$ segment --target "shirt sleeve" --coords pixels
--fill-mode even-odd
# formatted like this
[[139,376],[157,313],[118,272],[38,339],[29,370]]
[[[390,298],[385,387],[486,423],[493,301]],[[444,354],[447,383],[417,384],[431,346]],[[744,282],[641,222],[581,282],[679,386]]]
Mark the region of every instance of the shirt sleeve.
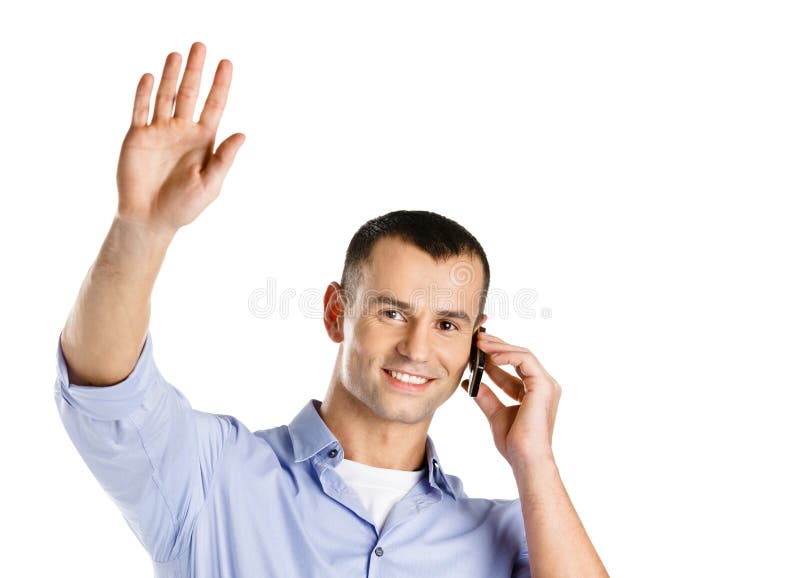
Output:
[[517,526],[520,530],[519,543],[520,541],[520,553],[515,561],[512,572],[512,578],[531,578],[531,573],[527,540],[524,527],[524,520],[521,515],[521,503],[519,497],[515,501],[520,509],[520,517]]
[[173,559],[182,553],[214,480],[214,476],[232,427],[229,417],[194,410],[183,394],[163,378],[154,361],[152,338],[148,330],[143,348],[132,372],[121,382],[108,386],[86,386],[69,383],[68,369],[59,337],[57,349],[57,375],[54,394],[59,415],[72,442],[94,476],[120,510],[125,520],[154,561],[161,562]]
[[528,552],[527,546],[524,549],[520,554],[520,555],[515,562],[512,573],[512,578],[531,578],[531,573]]

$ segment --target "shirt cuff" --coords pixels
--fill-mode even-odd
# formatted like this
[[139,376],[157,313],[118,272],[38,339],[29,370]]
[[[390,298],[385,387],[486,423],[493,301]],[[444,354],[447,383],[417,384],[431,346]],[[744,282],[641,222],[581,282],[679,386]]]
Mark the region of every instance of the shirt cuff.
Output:
[[152,338],[148,329],[144,344],[136,364],[132,371],[124,380],[110,386],[89,386],[70,383],[67,365],[61,344],[61,332],[59,335],[57,349],[57,375],[54,394],[57,399],[60,395],[70,407],[92,418],[100,420],[119,420],[130,416],[142,403],[148,388],[157,380],[162,379],[153,359],[152,348]]

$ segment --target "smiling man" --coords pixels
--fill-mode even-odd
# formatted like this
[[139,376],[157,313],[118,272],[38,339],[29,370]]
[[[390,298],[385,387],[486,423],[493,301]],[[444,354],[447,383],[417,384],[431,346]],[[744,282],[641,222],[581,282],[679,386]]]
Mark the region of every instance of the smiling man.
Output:
[[341,283],[330,283],[325,295],[325,326],[332,340],[341,344],[321,415],[354,461],[378,467],[400,470],[415,470],[423,465],[426,434],[435,411],[457,390],[467,363],[473,333],[486,317],[482,312],[490,270],[483,250],[473,236],[450,219],[423,211],[398,211],[367,222],[353,237],[347,255]]
[[[152,289],[167,250],[178,229],[192,222],[215,198],[245,136],[233,134],[212,151],[230,83],[231,62],[221,60],[199,121],[192,121],[206,47],[193,44],[179,90],[180,55],[172,52],[167,59],[149,123],[152,75],[143,74],[136,91],[131,127],[123,142],[117,173],[119,201],[112,225],[58,339],[55,398],[61,420],[76,449],[153,560],[156,577],[186,578],[423,577],[493,578],[500,576],[551,578],[608,576],[561,484],[550,444],[561,389],[530,351],[478,330],[487,318],[483,311],[489,280],[489,264],[478,241],[456,222],[428,211],[395,211],[368,221],[355,233],[347,250],[342,279],[327,286],[324,303],[324,327],[339,349],[324,402],[311,398],[287,425],[252,432],[234,416],[195,411],[182,392],[163,377],[155,363],[153,339],[148,329]],[[444,472],[428,430],[435,411],[459,389],[474,333],[487,356],[486,371],[493,382],[519,404],[506,407],[484,383],[474,401],[487,418],[496,448],[511,467],[521,494],[517,500],[470,498],[458,477]],[[91,552],[90,541],[75,543]],[[499,368],[512,365],[516,376]]]

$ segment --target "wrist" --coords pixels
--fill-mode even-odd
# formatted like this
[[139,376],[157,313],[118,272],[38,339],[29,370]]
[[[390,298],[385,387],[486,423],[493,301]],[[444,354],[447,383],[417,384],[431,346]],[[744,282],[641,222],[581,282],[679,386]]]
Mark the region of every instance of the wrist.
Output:
[[511,464],[512,470],[516,476],[545,471],[557,471],[557,467],[554,456],[552,452],[540,452],[516,458]]
[[150,219],[141,218],[122,214],[117,210],[113,220],[112,227],[122,230],[128,235],[132,235],[144,242],[151,243],[166,248],[171,242],[177,232],[178,228]]
[[140,279],[148,283],[154,282],[175,232],[175,231],[157,224],[117,213],[114,218],[111,226],[95,262],[95,268],[101,272],[134,279]]

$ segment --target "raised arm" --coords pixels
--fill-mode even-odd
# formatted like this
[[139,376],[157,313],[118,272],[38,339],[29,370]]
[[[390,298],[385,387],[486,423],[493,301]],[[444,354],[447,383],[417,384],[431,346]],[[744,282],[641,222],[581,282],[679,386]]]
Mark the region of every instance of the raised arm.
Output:
[[198,122],[193,119],[205,54],[205,46],[197,41],[192,45],[180,87],[175,94],[182,56],[174,51],[167,56],[154,105],[152,120],[148,122],[154,77],[148,73],[142,75],[136,90],[131,126],[122,144],[117,170],[118,208],[100,252],[88,272],[61,334],[61,346],[69,368],[70,380],[73,384],[103,386],[116,384],[130,374],[141,352],[149,325],[151,293],[169,244],[180,227],[190,223],[219,195],[223,181],[245,137],[241,132],[229,136],[214,150],[217,127],[225,106],[232,75],[232,62],[223,59],[219,62],[213,83]]

